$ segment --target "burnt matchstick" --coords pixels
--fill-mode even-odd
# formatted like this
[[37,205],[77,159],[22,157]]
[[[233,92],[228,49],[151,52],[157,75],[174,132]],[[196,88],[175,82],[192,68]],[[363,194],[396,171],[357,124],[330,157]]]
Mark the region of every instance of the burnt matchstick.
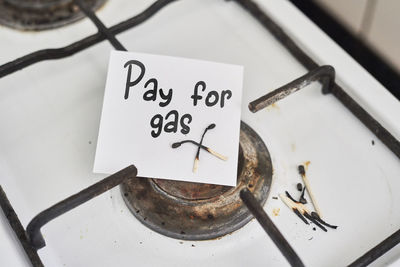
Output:
[[183,141],[174,143],[170,146],[173,148],[177,148],[181,146],[182,144],[187,143],[191,143],[206,151],[220,159],[226,161],[228,159],[227,157],[220,154],[214,151],[208,147],[207,147],[196,142],[192,140],[185,140]]
[[296,203],[300,203],[294,199],[290,194],[288,191],[285,191],[286,196],[291,200]]
[[307,201],[304,196],[306,187],[303,187],[303,189],[298,202],[302,203],[303,204],[307,204]]
[[281,200],[290,208],[291,208],[294,213],[306,224],[309,225],[309,222],[306,220],[308,219],[313,222],[313,223],[327,233],[327,229],[321,225],[318,221],[311,216],[309,212],[302,203],[296,202],[290,195],[286,190],[286,195],[285,197],[282,193],[280,196]]
[[318,227],[324,231],[325,232],[327,232],[327,229],[322,225],[314,218],[309,214],[308,213],[304,213],[303,215],[312,222]]
[[316,212],[312,212],[310,213],[305,206],[301,203],[294,200],[286,190],[286,196],[282,194],[278,195],[281,199],[289,208],[293,210],[293,211],[304,223],[309,224],[309,223],[306,219],[306,218],[316,225],[318,227],[327,233],[327,229],[323,226],[326,226],[335,229],[337,228],[337,226],[331,225],[325,222],[320,218]]
[[321,216],[322,218],[321,213],[319,207],[317,204],[315,197],[312,192],[311,189],[308,179],[306,176],[305,171],[305,169],[303,165],[299,165],[298,168],[299,173],[302,177],[304,184],[305,187],[310,197],[312,203],[316,211],[320,218]]
[[313,218],[323,225],[324,225],[328,227],[333,229],[337,229],[339,227],[334,225],[329,224],[322,220],[316,212],[311,212],[311,217]]
[[[198,168],[199,157],[200,151],[200,145],[197,150],[197,151],[194,162],[193,168],[193,172],[196,172]],[[200,144],[201,146],[205,135],[208,130],[213,129],[214,129],[216,125],[213,123],[211,124],[205,129],[203,133],[200,141]]]
[[305,224],[309,224],[309,223],[303,216],[305,213],[310,214],[310,213],[304,205],[295,201],[286,190],[287,197],[286,195],[280,194],[279,196],[284,203],[291,209]]

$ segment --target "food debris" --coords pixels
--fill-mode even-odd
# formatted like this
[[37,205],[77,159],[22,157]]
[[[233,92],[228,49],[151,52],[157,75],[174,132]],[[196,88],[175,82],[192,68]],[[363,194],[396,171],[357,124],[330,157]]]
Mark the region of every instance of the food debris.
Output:
[[291,144],[291,151],[294,152],[295,152],[296,148],[296,146],[293,142],[293,144]]
[[310,161],[306,161],[305,163],[304,161],[304,164],[307,170],[308,170],[308,168],[311,162]]
[[274,216],[278,216],[280,211],[280,208],[275,208],[275,210],[274,208],[272,212]]
[[272,199],[277,200],[279,198],[275,196],[273,197],[272,198]]

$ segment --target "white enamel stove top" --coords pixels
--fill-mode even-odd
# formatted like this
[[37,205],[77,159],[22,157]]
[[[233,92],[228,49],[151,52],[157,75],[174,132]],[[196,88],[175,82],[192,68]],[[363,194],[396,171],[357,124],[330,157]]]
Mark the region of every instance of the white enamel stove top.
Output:
[[[189,0],[170,4],[148,21],[119,35],[118,39],[131,51],[186,57],[243,65],[245,69],[242,119],[261,136],[271,154],[274,172],[271,191],[264,209],[290,243],[307,266],[345,266],[400,228],[400,160],[388,149],[332,95],[322,96],[319,83],[315,83],[279,102],[275,106],[253,114],[246,108],[249,102],[305,74],[306,70],[253,18],[234,2],[205,0],[201,1]],[[105,41],[71,57],[39,63],[0,79],[0,181],[24,227],[40,211],[94,183],[105,177],[92,172],[108,59],[111,45]],[[239,230],[218,240],[193,242],[176,240],[160,235],[145,227],[133,217],[121,198],[119,189],[115,188],[47,224],[42,230],[48,246],[38,251],[45,266],[246,266],[287,266],[286,261],[255,219]],[[334,65],[337,72],[337,82],[396,137],[400,140],[400,104],[375,80],[287,1],[259,1],[264,10],[294,38],[318,63]],[[36,50],[67,45],[97,31],[89,20],[85,19],[64,28],[34,33],[16,31],[1,27],[0,58],[2,64]],[[340,227],[326,233],[305,225],[280,200],[271,199],[286,190],[296,193],[295,184],[301,181],[296,166],[307,161],[311,161],[307,173],[325,220]],[[0,213],[0,266],[30,266],[5,217]],[[144,10],[152,1],[111,0],[97,14],[109,27]],[[400,263],[400,245],[373,264],[377,266]]]

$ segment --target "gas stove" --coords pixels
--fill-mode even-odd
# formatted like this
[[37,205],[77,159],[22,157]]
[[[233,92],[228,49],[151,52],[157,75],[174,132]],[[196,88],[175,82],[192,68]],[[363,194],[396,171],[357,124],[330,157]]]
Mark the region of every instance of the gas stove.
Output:
[[[400,122],[400,104],[394,97],[331,40],[287,1],[218,1],[214,0],[158,1],[139,0],[87,1],[87,5],[97,10],[99,32],[88,16],[96,23],[96,17],[90,11],[87,15],[71,1],[34,1],[0,0],[1,29],[0,86],[0,167],[1,203],[4,213],[0,213],[0,266],[133,266],[237,266],[250,265],[254,266],[300,264],[296,254],[306,266],[364,266],[371,262],[376,266],[400,264],[400,202]],[[136,177],[136,168],[132,166],[110,177],[92,172],[109,56],[112,45],[118,49],[118,45],[132,51],[216,61],[244,66],[244,84],[242,106],[242,118],[237,188],[192,184]],[[339,226],[326,232],[312,224],[307,226],[278,197],[286,191],[297,197],[296,184],[302,181],[298,171],[298,165],[303,165],[323,219]],[[50,218],[56,218],[48,222],[38,234],[37,227]]]

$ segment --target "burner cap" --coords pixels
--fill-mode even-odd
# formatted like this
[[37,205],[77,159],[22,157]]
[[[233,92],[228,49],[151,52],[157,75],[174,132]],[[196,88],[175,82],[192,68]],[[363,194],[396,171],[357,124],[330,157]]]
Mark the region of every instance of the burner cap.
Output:
[[265,204],[272,179],[272,165],[269,153],[265,145],[261,139],[249,126],[242,122],[241,124],[237,186],[231,187],[208,184],[203,184],[137,177],[129,180],[121,185],[121,191],[126,204],[130,210],[138,220],[151,229],[164,235],[174,238],[188,240],[204,240],[217,238],[237,230],[251,220],[252,216],[241,200],[239,194],[240,190],[247,187],[261,204]]
[[[73,2],[73,0],[0,0],[0,24],[13,28],[21,30],[43,30],[57,28],[78,20],[84,18],[85,16]],[[86,0],[86,5],[92,9],[96,10],[104,4],[105,0]]]

